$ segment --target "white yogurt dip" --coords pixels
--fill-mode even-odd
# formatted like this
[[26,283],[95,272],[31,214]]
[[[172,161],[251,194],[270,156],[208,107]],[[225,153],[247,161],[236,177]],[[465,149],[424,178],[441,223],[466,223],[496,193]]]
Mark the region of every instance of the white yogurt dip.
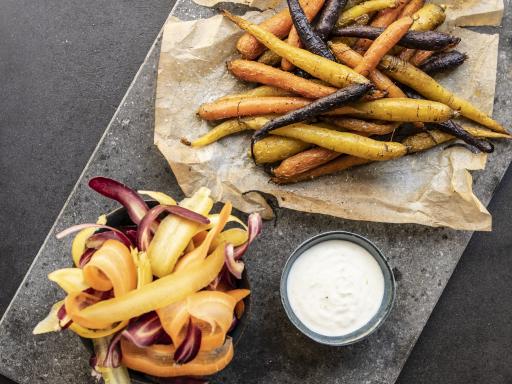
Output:
[[300,321],[309,329],[324,336],[341,336],[346,335],[361,328],[377,313],[384,296],[384,278],[383,273],[377,261],[366,249],[352,242],[343,240],[327,240],[314,245],[299,256],[292,265],[287,280],[287,294],[291,308]]

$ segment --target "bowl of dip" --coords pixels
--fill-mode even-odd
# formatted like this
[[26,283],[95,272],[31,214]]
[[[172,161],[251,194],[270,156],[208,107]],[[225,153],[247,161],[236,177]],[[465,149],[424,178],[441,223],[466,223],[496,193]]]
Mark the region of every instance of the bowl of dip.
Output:
[[320,234],[302,243],[291,255],[286,263],[281,277],[280,292],[283,305],[289,319],[302,333],[319,343],[336,346],[348,345],[364,339],[378,328],[389,315],[395,299],[395,281],[392,270],[387,260],[376,246],[366,238],[353,233],[342,231],[334,231]]

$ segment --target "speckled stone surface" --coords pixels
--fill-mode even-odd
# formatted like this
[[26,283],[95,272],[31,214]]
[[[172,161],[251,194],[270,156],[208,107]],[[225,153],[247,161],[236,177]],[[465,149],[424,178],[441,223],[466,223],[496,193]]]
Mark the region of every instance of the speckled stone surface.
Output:
[[[393,383],[420,333],[470,238],[471,233],[409,225],[398,225],[358,222],[279,209],[275,222],[266,223],[265,231],[246,259],[252,285],[252,315],[246,332],[232,364],[211,382],[217,383]],[[73,224],[93,221],[100,212],[105,212],[114,207],[110,202],[94,194],[86,186],[87,180],[94,175],[104,175],[116,178],[137,188],[162,190],[178,197],[182,195],[165,161],[153,145],[153,109],[158,43],[151,51],[49,235],[21,287],[0,323],[0,372],[20,383],[91,383],[87,352],[77,337],[68,332],[33,337],[31,331],[39,319],[45,316],[51,304],[62,297],[62,293],[45,278],[50,271],[69,265],[70,240],[57,241],[54,236],[56,232]],[[289,323],[281,306],[279,294],[280,273],[287,257],[298,243],[318,233],[336,229],[354,231],[372,239],[389,259],[395,270],[398,284],[396,305],[384,326],[364,342],[346,348],[335,348],[318,345],[301,334]],[[511,144],[500,143],[495,154],[491,156],[486,170],[474,174],[476,194],[487,204],[511,159]],[[508,113],[510,102],[507,80],[510,72],[510,53],[501,48],[500,54],[495,116],[507,126],[511,126],[512,118]],[[183,19],[209,16],[214,11],[199,7],[186,0],[175,7],[174,14]]]

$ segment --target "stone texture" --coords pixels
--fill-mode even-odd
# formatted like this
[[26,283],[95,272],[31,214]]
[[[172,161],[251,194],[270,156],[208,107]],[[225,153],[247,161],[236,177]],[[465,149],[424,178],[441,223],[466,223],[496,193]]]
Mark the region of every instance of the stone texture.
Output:
[[[263,235],[246,258],[253,289],[252,301],[253,307],[249,326],[232,364],[212,381],[216,383],[288,383],[300,381],[311,383],[390,383],[394,382],[468,242],[472,233],[430,228],[414,225],[395,225],[349,221],[279,209],[276,221],[267,224]],[[152,143],[154,85],[158,50],[158,44],[150,53],[70,197],[0,325],[0,372],[21,383],[90,383],[87,354],[77,337],[67,333],[33,337],[31,331],[37,321],[45,315],[51,303],[62,297],[61,293],[47,281],[46,276],[51,270],[69,265],[70,240],[58,241],[53,237],[56,232],[72,224],[94,220],[98,212],[106,212],[115,205],[89,191],[86,184],[89,177],[100,174],[117,178],[134,187],[162,190],[180,198],[181,193],[168,167]],[[382,328],[365,341],[347,348],[333,348],[316,344],[301,334],[287,321],[279,300],[279,277],[286,259],[295,246],[307,238],[320,232],[335,229],[342,229],[359,233],[372,239],[388,257],[395,268],[398,282],[397,301],[391,316]],[[502,143],[491,157],[486,171],[475,173],[475,191],[486,204],[509,162],[511,145]],[[506,113],[510,101],[506,95],[506,84],[500,84],[497,91],[496,117],[510,127],[511,117]],[[214,11],[198,7],[186,0],[174,10],[179,18],[207,17]],[[500,80],[508,75],[509,53],[501,53],[500,58]]]

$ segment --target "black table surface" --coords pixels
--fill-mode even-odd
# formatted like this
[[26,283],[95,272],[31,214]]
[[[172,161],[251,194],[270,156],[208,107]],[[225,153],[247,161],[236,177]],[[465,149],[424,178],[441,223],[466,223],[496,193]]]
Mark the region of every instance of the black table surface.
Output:
[[[166,18],[172,5],[170,0],[68,0],[64,2],[45,0],[1,0],[0,5],[0,70],[1,76],[0,137],[0,230],[3,240],[0,262],[0,316],[4,312],[55,219]],[[473,237],[403,370],[397,383],[512,383],[512,235],[512,207],[507,198],[512,192],[512,172],[509,168],[490,205],[494,229],[491,233],[477,233]],[[0,376],[0,384],[13,382]]]

